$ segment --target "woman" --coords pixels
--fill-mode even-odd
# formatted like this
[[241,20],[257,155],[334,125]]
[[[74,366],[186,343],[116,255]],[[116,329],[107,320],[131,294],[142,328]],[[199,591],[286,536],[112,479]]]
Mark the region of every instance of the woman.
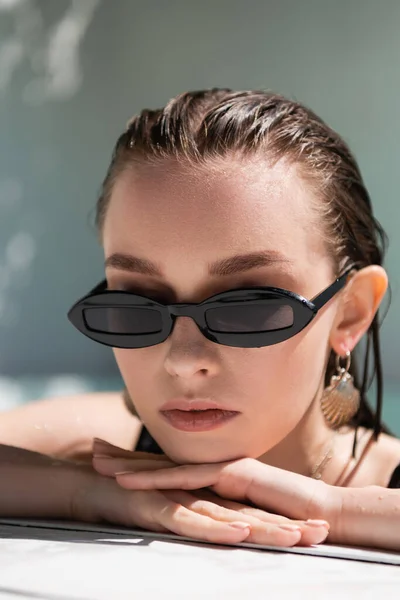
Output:
[[[372,212],[369,196],[356,163],[345,142],[307,107],[270,92],[237,92],[215,89],[179,95],[158,111],[145,110],[133,119],[117,142],[97,207],[97,223],[105,254],[106,279],[74,305],[68,316],[74,325],[92,340],[111,346],[126,386],[125,398],[142,429],[135,453],[115,446],[130,448],[120,397],[115,407],[105,396],[91,396],[91,404],[109,402],[102,426],[89,426],[82,435],[82,423],[90,419],[89,404],[83,420],[83,400],[78,398],[80,434],[64,420],[65,434],[59,433],[67,402],[38,404],[8,415],[6,442],[64,458],[67,444],[85,453],[94,434],[115,442],[94,441],[93,466],[59,461],[29,454],[31,481],[47,482],[56,497],[51,504],[38,497],[33,508],[27,509],[22,498],[12,506],[26,451],[9,449],[14,486],[6,502],[0,500],[1,514],[33,514],[115,522],[225,543],[244,541],[288,546],[326,541],[400,549],[400,497],[399,482],[400,444],[381,424],[382,379],[379,348],[378,310],[387,289],[387,275],[382,266],[385,237]],[[22,423],[42,420],[56,441],[34,443]],[[377,411],[373,412],[366,400],[371,352],[377,379]],[[365,355],[354,356],[355,347],[364,335],[367,340]],[[66,490],[63,508],[58,496],[60,481]]]

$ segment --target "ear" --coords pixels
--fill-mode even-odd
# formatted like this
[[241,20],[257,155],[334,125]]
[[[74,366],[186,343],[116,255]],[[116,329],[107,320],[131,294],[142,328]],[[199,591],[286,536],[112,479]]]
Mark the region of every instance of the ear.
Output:
[[330,346],[339,356],[344,356],[347,350],[351,352],[369,327],[384,296],[388,286],[388,278],[385,270],[380,265],[372,265],[359,270],[351,277],[343,291],[330,335]]

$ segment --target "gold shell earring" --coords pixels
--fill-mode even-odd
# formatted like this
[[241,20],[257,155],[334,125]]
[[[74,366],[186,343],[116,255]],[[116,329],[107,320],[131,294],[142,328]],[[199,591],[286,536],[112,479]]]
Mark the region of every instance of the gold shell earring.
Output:
[[341,366],[341,356],[336,354],[336,368],[337,374],[332,376],[330,381],[330,385],[325,388],[321,400],[321,409],[327,423],[333,429],[337,429],[346,424],[355,416],[359,409],[360,405],[360,392],[354,387],[353,378],[348,371],[350,367],[351,361],[350,351],[347,351],[345,356],[346,362],[345,368]]

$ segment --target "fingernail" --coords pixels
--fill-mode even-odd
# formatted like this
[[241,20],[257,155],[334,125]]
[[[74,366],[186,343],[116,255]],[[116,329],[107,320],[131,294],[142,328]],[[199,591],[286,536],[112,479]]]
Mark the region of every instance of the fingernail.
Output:
[[231,528],[242,530],[249,529],[250,531],[250,526],[248,523],[242,522],[233,522],[229,524]]
[[116,471],[115,476],[126,475],[132,475],[137,473],[134,471],[123,471],[121,472],[117,472]]
[[319,520],[307,519],[309,520],[305,521],[306,524],[312,526],[324,526],[327,528],[329,528],[329,523],[324,520]]
[[301,531],[301,527],[300,527],[296,525],[292,525],[288,524],[289,525],[283,524],[285,525],[279,525],[279,528],[284,530],[287,531],[293,532],[297,531]]

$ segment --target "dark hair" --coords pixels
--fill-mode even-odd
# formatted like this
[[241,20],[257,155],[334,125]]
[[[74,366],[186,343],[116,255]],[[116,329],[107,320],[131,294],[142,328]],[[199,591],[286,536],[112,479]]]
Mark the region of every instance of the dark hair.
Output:
[[[184,164],[197,165],[233,154],[241,156],[262,155],[271,163],[283,158],[296,165],[303,180],[307,182],[321,201],[317,208],[322,212],[327,246],[334,261],[337,274],[345,268],[352,265],[361,268],[371,264],[382,265],[387,242],[386,234],[373,215],[371,201],[356,161],[345,141],[308,107],[270,91],[233,91],[229,89],[212,89],[184,93],[170,100],[164,108],[153,110],[144,110],[129,122],[126,131],[118,138],[97,205],[96,224],[101,231],[114,183],[120,174],[136,162],[155,163],[170,158]],[[390,432],[381,422],[383,383],[379,339],[379,320],[377,312],[366,334],[364,357],[359,356],[361,351],[358,346],[350,370],[361,393],[361,406],[351,423],[356,429],[353,451],[354,456],[358,426],[374,429],[375,440],[381,431]],[[366,394],[376,375],[377,404],[375,413],[369,405]],[[325,376],[327,385],[335,369],[334,353],[331,352]]]

